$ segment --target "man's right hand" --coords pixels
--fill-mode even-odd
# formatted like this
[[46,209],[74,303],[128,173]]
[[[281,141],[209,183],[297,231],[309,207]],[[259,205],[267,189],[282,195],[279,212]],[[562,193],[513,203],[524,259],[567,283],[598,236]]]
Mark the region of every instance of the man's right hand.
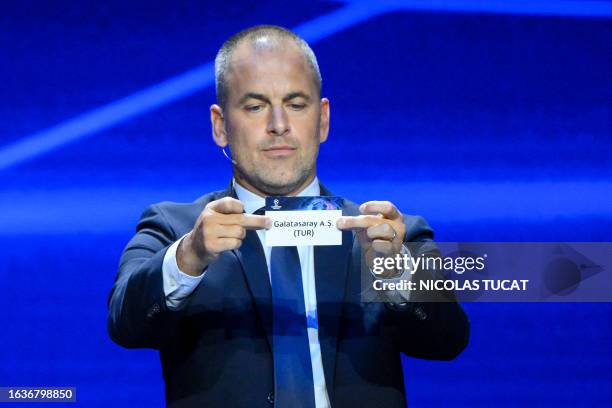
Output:
[[221,199],[208,203],[198,218],[193,228],[183,239],[179,245],[177,252],[177,263],[180,270],[187,274],[194,276],[201,275],[205,267],[213,261],[224,251],[232,250],[240,247],[248,229],[256,230],[269,228],[270,219],[265,216],[243,213],[245,206],[238,200],[230,197],[226,197]]

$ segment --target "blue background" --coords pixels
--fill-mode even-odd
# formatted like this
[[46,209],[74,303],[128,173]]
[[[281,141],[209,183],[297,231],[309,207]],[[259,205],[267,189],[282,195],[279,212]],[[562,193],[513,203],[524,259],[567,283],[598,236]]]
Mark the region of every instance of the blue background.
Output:
[[[94,3],[60,1],[4,3],[0,19],[0,246],[1,312],[0,386],[76,385],[80,406],[163,406],[163,381],[156,351],[120,349],[106,335],[106,297],[113,283],[120,252],[130,238],[140,214],[148,204],[163,200],[190,201],[209,191],[224,188],[230,179],[230,164],[211,141],[208,106],[215,101],[210,64],[219,46],[230,34],[254,24],[271,23],[297,29],[312,43],[322,69],[324,94],[331,100],[331,133],[319,156],[319,178],[335,193],[359,202],[375,199],[393,200],[403,212],[424,215],[435,229],[437,241],[612,241],[612,77],[612,3],[580,1],[509,2],[439,1],[435,7],[424,1],[362,2],[230,2],[226,3],[110,1]],[[407,393],[411,407],[612,406],[612,304],[465,304],[473,326],[470,347],[452,363],[405,359]]]

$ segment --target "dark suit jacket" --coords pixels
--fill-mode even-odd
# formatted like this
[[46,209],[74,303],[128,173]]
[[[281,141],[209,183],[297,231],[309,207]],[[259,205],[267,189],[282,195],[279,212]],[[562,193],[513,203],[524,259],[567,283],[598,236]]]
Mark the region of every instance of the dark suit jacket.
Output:
[[[167,248],[191,229],[206,203],[235,193],[230,186],[229,190],[210,193],[189,204],[164,202],[150,206],[144,211],[134,236],[124,250],[115,283],[109,297],[108,331],[115,342],[127,348],[152,348],[160,350],[168,407],[271,407],[273,402],[274,379],[271,343],[271,291],[264,253],[256,233],[249,230],[240,249],[225,252],[209,266],[201,283],[180,311],[171,311],[166,307],[162,277],[162,263]],[[451,360],[466,347],[469,336],[469,323],[461,307],[454,301],[438,303],[412,302],[407,304],[363,303],[360,298],[360,248],[353,232],[344,231],[342,246],[321,246],[314,249],[319,337],[328,394],[333,407],[406,407],[400,352],[418,358]],[[425,251],[434,248],[432,231],[422,217],[405,216],[406,242],[421,242]],[[343,215],[359,215],[358,206],[345,200]],[[323,195],[331,194],[321,186]]]

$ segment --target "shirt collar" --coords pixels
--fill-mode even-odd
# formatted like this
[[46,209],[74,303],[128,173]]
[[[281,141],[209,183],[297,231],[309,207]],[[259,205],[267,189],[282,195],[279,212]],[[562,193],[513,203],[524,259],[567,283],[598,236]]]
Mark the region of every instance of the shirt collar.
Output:
[[[232,184],[238,198],[243,204],[246,213],[252,213],[265,206],[265,197],[262,197],[248,190],[242,186],[233,178]],[[297,196],[320,196],[320,187],[317,176],[313,181],[304,189]]]

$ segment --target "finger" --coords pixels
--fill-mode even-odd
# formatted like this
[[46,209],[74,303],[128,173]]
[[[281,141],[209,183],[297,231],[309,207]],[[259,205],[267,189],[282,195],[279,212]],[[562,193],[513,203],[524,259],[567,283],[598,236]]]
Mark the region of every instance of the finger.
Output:
[[401,215],[395,206],[395,205],[388,201],[369,201],[361,205],[359,209],[362,214],[382,214],[385,218],[389,219],[394,220],[400,217]]
[[397,233],[389,223],[380,223],[382,224],[375,225],[370,227],[366,230],[368,238],[373,240],[376,239],[380,239],[384,240],[391,241],[396,237]]
[[376,225],[383,222],[382,218],[380,216],[370,215],[362,215],[358,216],[348,216],[340,217],[337,222],[337,227],[342,230],[363,229]]
[[218,214],[215,219],[215,223],[222,225],[236,225],[250,229],[259,229],[270,228],[271,224],[271,219],[267,216],[263,216],[259,215],[240,213],[242,214]]
[[222,253],[220,252],[236,249],[241,246],[243,241],[241,239],[233,238],[218,238],[212,246],[213,251],[217,253]]
[[244,211],[244,207],[242,203],[238,200],[234,198],[230,197],[225,197],[215,201],[213,201],[208,204],[208,208],[216,212],[224,214],[239,214]]
[[241,226],[243,222],[244,218],[246,214],[242,213],[238,214],[223,214],[217,213],[215,215],[214,222],[221,225],[237,225]]
[[389,254],[392,252],[393,248],[392,242],[386,240],[382,240],[376,239],[372,241],[372,249],[378,253],[379,253],[384,255]]
[[246,229],[239,225],[220,225],[218,231],[218,238],[231,238],[244,239],[246,233]]
[[271,227],[271,221],[270,217],[266,216],[250,214],[245,214],[240,225],[246,229],[255,230],[267,229]]

